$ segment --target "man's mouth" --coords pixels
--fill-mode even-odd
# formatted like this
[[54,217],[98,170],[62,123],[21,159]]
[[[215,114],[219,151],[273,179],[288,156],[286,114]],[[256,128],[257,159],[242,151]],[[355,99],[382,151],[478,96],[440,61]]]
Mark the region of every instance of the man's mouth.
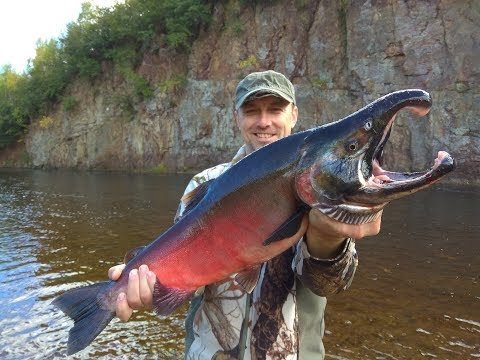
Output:
[[263,140],[267,140],[272,138],[276,135],[275,134],[263,133],[254,133],[254,135],[258,138]]

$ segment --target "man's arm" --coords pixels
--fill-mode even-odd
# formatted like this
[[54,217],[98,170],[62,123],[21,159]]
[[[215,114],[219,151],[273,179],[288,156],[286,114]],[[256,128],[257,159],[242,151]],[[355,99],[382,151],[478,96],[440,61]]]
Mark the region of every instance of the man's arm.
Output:
[[351,282],[357,265],[357,257],[353,239],[359,239],[364,237],[378,234],[381,226],[381,214],[374,222],[358,225],[352,225],[339,222],[332,219],[313,208],[308,214],[309,222],[303,241],[297,246],[297,254],[294,265],[297,273],[303,284],[318,295],[324,296],[338,292],[347,288]]

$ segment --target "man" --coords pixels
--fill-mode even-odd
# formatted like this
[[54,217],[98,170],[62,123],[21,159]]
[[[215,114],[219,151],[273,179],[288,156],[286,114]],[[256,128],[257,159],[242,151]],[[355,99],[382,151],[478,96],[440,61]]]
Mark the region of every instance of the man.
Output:
[[[322,340],[324,325],[325,296],[346,289],[352,280],[357,264],[357,258],[353,239],[376,234],[380,231],[380,218],[371,223],[360,225],[348,225],[333,220],[316,210],[311,210],[294,237],[299,240],[296,247],[263,264],[257,284],[250,294],[231,277],[199,290],[191,302],[186,322],[186,359],[321,359],[324,355]],[[186,193],[192,190],[203,182],[217,177],[242,158],[268,144],[289,135],[297,121],[298,115],[293,84],[283,75],[272,70],[249,74],[237,86],[235,97],[234,118],[244,140],[244,144],[230,163],[222,164],[206,170],[195,176],[187,186]],[[139,270],[130,271],[127,293],[118,295],[116,312],[118,317],[126,322],[134,309],[146,309],[151,308],[155,275],[143,264]],[[108,270],[110,278],[117,279],[124,267],[119,265]],[[181,218],[185,205],[181,203],[176,218]]]

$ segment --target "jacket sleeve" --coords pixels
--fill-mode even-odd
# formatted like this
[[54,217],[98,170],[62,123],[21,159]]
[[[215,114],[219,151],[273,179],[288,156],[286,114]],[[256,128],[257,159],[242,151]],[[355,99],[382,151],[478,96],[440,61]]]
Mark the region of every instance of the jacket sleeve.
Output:
[[349,287],[353,279],[354,274],[358,264],[358,259],[355,247],[355,243],[353,239],[346,239],[341,253],[335,259],[319,259],[311,256],[303,239],[297,244],[296,253],[292,266],[298,277],[306,287],[319,296],[325,296],[335,294]]

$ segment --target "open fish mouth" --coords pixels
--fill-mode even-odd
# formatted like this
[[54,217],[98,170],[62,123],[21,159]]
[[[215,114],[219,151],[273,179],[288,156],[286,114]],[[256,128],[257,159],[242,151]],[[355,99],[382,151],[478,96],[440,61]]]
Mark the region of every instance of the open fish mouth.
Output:
[[387,189],[391,187],[393,188],[409,186],[418,184],[420,186],[424,183],[432,182],[437,180],[444,174],[445,168],[448,168],[455,163],[450,154],[444,151],[439,151],[433,165],[430,169],[420,172],[406,173],[387,171],[382,168],[378,159],[374,159],[372,163],[372,175],[366,182],[366,186],[371,187],[375,187]]
[[[405,195],[419,190],[434,183],[446,174],[453,170],[455,166],[455,162],[452,156],[446,151],[438,151],[437,156],[434,160],[431,168],[423,171],[415,172],[396,172],[387,170],[382,168],[383,149],[389,138],[392,126],[398,111],[392,117],[385,128],[382,138],[373,153],[370,167],[372,172],[368,179],[363,178],[361,170],[359,173],[359,180],[364,186],[363,191],[375,194],[381,195],[378,200],[385,203]],[[430,109],[422,106],[407,106],[403,108],[408,110],[416,116],[423,116],[427,115]],[[361,166],[361,160],[358,165]]]

